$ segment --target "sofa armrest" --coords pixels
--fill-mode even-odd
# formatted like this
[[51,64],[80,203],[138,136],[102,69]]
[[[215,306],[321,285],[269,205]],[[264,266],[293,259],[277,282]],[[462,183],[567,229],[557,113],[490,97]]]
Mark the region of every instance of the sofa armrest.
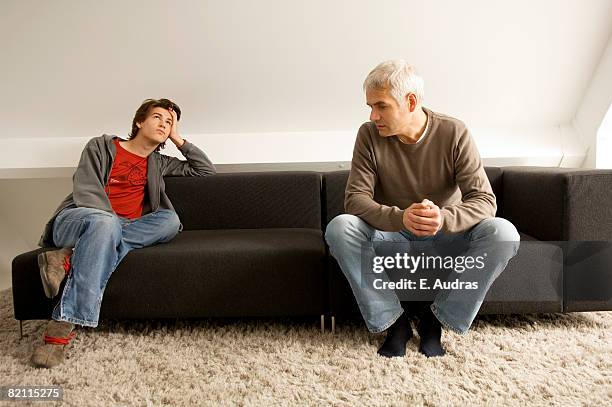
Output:
[[612,241],[612,170],[592,170],[534,167],[503,167],[503,197],[504,217],[510,221],[522,232],[541,240],[556,241]]

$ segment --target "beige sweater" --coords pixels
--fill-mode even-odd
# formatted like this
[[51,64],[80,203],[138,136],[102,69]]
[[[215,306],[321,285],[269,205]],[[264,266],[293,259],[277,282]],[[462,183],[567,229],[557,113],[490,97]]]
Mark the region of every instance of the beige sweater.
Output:
[[420,202],[426,198],[440,207],[443,221],[442,230],[451,234],[465,231],[484,219],[495,217],[496,201],[474,141],[464,123],[458,120],[423,108],[428,117],[427,130],[416,144],[404,144],[395,136],[381,137],[373,122],[364,123],[359,129],[354,149],[351,169],[345,193],[345,209],[347,213],[358,216],[377,229],[385,231],[398,231],[405,228],[403,224],[403,210],[412,204]]

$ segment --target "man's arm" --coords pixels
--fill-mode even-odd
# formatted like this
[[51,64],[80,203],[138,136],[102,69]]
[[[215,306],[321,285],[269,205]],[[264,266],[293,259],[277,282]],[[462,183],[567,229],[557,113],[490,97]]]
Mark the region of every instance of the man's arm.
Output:
[[350,172],[345,192],[345,209],[347,213],[360,217],[376,229],[386,231],[400,231],[403,227],[403,211],[395,206],[388,206],[377,203],[373,198],[377,176],[376,167],[376,159],[369,139],[370,135],[366,123],[359,130],[355,144]]
[[495,217],[496,209],[496,199],[485,171],[475,143],[468,130],[464,129],[458,140],[454,153],[455,171],[455,180],[462,194],[462,203],[454,205],[446,206],[440,209],[442,220],[442,230],[451,233],[463,232],[485,219]]

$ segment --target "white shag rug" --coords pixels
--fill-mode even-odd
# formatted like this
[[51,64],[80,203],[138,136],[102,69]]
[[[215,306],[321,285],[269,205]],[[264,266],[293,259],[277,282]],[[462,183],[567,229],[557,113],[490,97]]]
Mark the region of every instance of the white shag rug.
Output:
[[24,338],[19,339],[18,323],[14,320],[10,289],[0,292],[0,385],[58,385],[64,389],[63,403],[17,402],[13,405],[126,406],[257,405],[302,405],[373,406],[520,405],[599,406],[612,405],[612,312],[480,317],[466,337],[445,331],[442,338],[448,352],[445,357],[428,359],[418,353],[416,338],[410,342],[407,357],[388,359],[377,356],[376,351],[384,336],[369,334],[363,324],[338,322],[336,333],[320,333],[317,320],[308,323],[285,320],[137,322],[105,322],[96,329],[79,329],[75,340],[67,349],[67,361],[50,371],[30,366],[29,357],[33,347],[40,342],[46,321],[24,322]]

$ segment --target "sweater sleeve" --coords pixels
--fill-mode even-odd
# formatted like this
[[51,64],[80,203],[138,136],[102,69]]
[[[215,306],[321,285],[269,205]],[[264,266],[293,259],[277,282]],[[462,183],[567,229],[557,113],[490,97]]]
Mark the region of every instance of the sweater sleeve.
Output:
[[451,233],[457,233],[465,231],[485,219],[495,217],[496,209],[496,199],[485,171],[475,143],[467,128],[463,128],[460,134],[453,153],[455,173],[455,181],[462,194],[462,203],[446,206],[440,209],[443,220],[442,230]]
[[345,192],[345,212],[359,217],[378,230],[387,231],[400,231],[403,227],[403,211],[395,206],[381,205],[374,200],[374,191],[377,180],[376,161],[367,124],[363,124],[359,130],[354,148],[350,172]]
[[105,190],[105,180],[102,168],[105,167],[107,158],[103,154],[102,146],[105,141],[101,136],[90,140],[86,145],[81,155],[79,163],[73,177],[73,199],[75,204],[79,207],[88,207],[102,210],[113,213],[111,205]]
[[186,140],[184,143],[179,149],[179,150],[187,160],[183,160],[165,155],[160,155],[162,162],[162,174],[165,176],[203,176],[216,174],[216,168],[204,152],[194,144]]

